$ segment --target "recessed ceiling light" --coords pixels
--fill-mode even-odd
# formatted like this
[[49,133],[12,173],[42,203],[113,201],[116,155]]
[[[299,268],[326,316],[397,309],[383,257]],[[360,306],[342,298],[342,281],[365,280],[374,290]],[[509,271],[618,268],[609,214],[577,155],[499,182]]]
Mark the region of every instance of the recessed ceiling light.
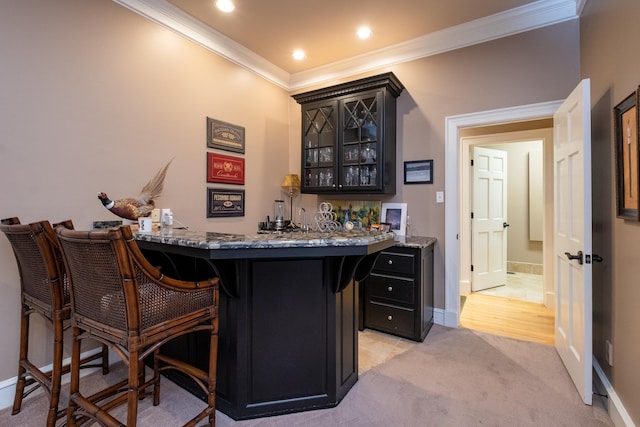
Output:
[[364,40],[370,38],[372,34],[372,30],[368,27],[367,26],[363,26],[359,28],[358,29],[356,33],[357,37]]
[[224,12],[231,12],[236,8],[231,0],[217,0],[215,4],[218,9]]
[[298,49],[293,52],[293,57],[294,59],[299,61],[305,58],[306,55],[304,51],[300,49]]

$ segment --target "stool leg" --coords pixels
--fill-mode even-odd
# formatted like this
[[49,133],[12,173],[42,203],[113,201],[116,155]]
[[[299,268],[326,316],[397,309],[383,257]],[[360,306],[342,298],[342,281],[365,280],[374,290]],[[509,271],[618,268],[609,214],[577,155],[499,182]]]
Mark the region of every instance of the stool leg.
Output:
[[208,406],[213,409],[209,415],[209,423],[211,427],[215,427],[216,388],[217,368],[218,337],[217,326],[217,319],[215,319],[213,328],[211,332],[210,343],[210,348],[209,367],[207,383],[208,387]]
[[29,323],[29,319],[28,308],[23,302],[21,310],[21,322],[20,341],[19,356],[18,377],[14,399],[14,403],[12,411],[12,416],[20,413],[22,401],[24,396],[24,390],[26,383],[26,370],[22,362],[28,359]]
[[54,427],[57,418],[60,395],[62,370],[63,346],[63,332],[64,334],[62,313],[55,313],[53,321],[54,331],[54,344],[53,365],[51,373],[51,392],[48,416],[47,417],[47,427]]
[[106,376],[109,372],[110,367],[109,364],[109,352],[108,354],[109,349],[107,345],[103,344],[102,347],[102,374]]
[[130,350],[129,359],[128,383],[127,402],[127,427],[136,427],[137,419],[137,414],[139,394],[140,378],[139,354],[137,350],[133,351]]
[[79,382],[80,360],[80,352],[81,344],[78,336],[80,333],[80,329],[76,327],[73,327],[72,350],[72,356],[70,374],[69,399],[69,403],[67,411],[67,426],[72,427],[77,426],[74,413],[78,406],[74,400],[79,393]]
[[154,406],[158,406],[160,402],[160,375],[159,371],[160,365],[159,360],[157,356],[160,352],[159,348],[154,351],[153,356],[153,404]]

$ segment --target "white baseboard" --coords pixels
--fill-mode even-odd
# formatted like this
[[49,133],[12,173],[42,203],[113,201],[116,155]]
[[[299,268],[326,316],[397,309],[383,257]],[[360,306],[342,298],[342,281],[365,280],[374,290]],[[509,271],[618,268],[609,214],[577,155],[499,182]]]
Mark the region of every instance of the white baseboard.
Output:
[[453,312],[444,310],[445,309],[436,308],[434,311],[434,323],[440,325],[455,328],[459,328],[458,318],[457,314]]
[[448,327],[457,328],[459,327],[459,319],[457,313],[443,309],[436,308],[434,311],[434,323],[444,326]]
[[461,280],[459,286],[461,296],[462,295],[467,295],[471,293],[471,281],[467,280]]
[[[0,410],[14,406],[13,405],[17,376],[0,382]],[[114,352],[110,350],[109,353],[109,357],[110,365],[121,360],[119,356]],[[101,348],[96,348],[83,353],[80,358],[84,358],[96,354],[101,351]],[[98,370],[101,368],[93,368],[89,369],[81,369],[81,376],[82,377]],[[44,372],[49,372],[52,368],[52,364],[39,368]],[[35,396],[44,392],[41,387],[40,387],[29,396]],[[68,374],[63,377],[62,382],[63,385],[69,382],[69,376]],[[65,364],[70,362],[70,357],[62,361]]]
[[615,391],[601,368],[595,357],[593,357],[593,367],[597,374],[593,381],[599,382],[596,384],[604,390],[607,396],[607,408],[609,416],[616,427],[635,427],[635,424],[626,410],[622,402]]

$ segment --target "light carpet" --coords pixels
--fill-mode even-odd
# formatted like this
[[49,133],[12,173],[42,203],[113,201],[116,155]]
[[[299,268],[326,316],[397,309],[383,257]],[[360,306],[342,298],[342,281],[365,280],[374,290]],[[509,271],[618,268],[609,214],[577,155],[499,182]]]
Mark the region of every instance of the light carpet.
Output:
[[[362,374],[359,380],[339,405],[334,408],[242,421],[234,421],[222,413],[217,413],[217,427],[250,426],[269,427],[292,426],[520,426],[612,426],[601,397],[596,395],[592,406],[584,405],[553,347],[496,336],[463,328],[455,329],[434,325],[424,342]],[[140,401],[138,426],[180,426],[203,408],[204,403],[163,377],[161,401],[159,407],[152,407],[150,398]],[[11,417],[10,408],[0,411],[0,425],[29,427],[45,425],[46,398],[42,395],[27,398],[20,414]],[[96,372],[81,382],[94,387],[104,383],[105,378]],[[113,365],[110,378],[125,374],[124,365]],[[118,418],[125,419],[125,407],[117,408]]]

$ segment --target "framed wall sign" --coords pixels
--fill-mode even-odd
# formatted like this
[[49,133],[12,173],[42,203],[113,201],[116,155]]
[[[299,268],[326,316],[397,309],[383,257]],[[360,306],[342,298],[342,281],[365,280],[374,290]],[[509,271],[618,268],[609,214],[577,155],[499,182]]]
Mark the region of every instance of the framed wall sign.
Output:
[[404,184],[433,184],[433,160],[421,160],[419,161],[408,161],[404,162]]
[[222,155],[222,154],[207,152],[207,182],[214,183],[220,183],[244,185],[245,165],[244,158]]
[[616,181],[617,217],[636,221],[640,220],[639,210],[640,186],[638,134],[639,134],[639,110],[640,88],[614,107],[614,111],[616,150]]
[[207,218],[216,217],[231,217],[244,216],[245,206],[245,190],[233,190],[217,188],[207,188]]
[[245,131],[244,127],[235,125],[207,117],[207,147],[241,153],[245,153]]
[[382,203],[381,219],[381,223],[386,223],[390,224],[390,228],[395,234],[404,236],[406,233],[407,203]]

